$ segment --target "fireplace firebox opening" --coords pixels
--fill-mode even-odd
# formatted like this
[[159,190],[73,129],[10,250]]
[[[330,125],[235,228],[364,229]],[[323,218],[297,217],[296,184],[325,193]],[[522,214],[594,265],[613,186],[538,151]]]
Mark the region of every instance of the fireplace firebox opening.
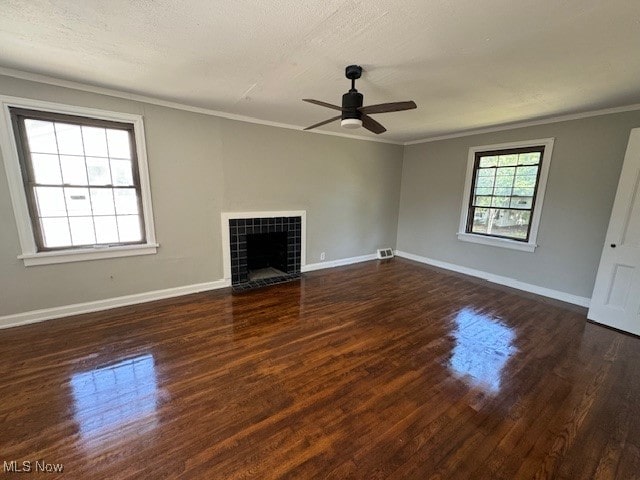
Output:
[[273,232],[269,233],[263,233],[247,234],[247,261],[249,281],[281,276],[287,274],[287,232]]

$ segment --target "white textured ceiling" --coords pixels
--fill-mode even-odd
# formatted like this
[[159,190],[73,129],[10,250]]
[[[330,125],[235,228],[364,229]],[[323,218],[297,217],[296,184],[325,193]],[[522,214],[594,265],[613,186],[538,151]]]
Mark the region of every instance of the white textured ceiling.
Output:
[[[640,103],[640,0],[320,0],[187,0],[0,0],[0,66],[280,123],[307,126],[335,115],[332,110],[301,102],[300,98],[314,98],[337,104],[348,86],[343,67],[354,62],[366,69],[358,85],[368,104],[415,99],[418,110],[374,116],[389,129],[381,137],[396,141],[408,141],[457,132],[629,104]],[[337,123],[320,128],[343,132]],[[362,129],[347,133],[373,136]]]

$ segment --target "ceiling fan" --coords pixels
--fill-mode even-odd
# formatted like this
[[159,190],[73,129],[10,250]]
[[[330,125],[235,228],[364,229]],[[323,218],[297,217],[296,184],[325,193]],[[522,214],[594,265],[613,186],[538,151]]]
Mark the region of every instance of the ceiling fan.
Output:
[[342,96],[342,107],[321,101],[312,99],[302,99],[304,101],[343,112],[339,115],[306,128],[303,130],[310,130],[337,120],[341,118],[341,126],[347,128],[357,128],[361,126],[376,134],[380,134],[386,131],[386,128],[368,115],[372,114],[403,111],[417,108],[416,102],[412,101],[393,102],[374,105],[363,106],[363,95],[356,90],[355,85],[355,80],[361,77],[363,68],[357,65],[350,65],[346,67],[345,74],[346,78],[351,80],[351,89]]

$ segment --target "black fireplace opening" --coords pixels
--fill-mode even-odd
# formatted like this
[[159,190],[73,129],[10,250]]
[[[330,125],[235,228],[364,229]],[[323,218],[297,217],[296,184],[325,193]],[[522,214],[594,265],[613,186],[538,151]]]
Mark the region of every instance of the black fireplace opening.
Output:
[[287,247],[288,237],[287,232],[272,232],[270,233],[261,233],[247,234],[246,240],[248,276],[250,281],[286,275],[287,271]]

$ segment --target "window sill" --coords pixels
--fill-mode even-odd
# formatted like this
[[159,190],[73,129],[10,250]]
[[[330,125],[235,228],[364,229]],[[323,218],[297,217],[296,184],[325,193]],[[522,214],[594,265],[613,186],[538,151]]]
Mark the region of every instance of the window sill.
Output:
[[458,240],[474,243],[487,245],[523,251],[529,252],[533,252],[538,245],[534,243],[528,243],[505,239],[465,233],[457,233]]
[[154,243],[147,244],[107,247],[99,247],[88,249],[63,250],[20,255],[17,257],[23,261],[25,266],[33,266],[74,262],[95,260],[109,258],[133,256],[155,254],[159,245]]

